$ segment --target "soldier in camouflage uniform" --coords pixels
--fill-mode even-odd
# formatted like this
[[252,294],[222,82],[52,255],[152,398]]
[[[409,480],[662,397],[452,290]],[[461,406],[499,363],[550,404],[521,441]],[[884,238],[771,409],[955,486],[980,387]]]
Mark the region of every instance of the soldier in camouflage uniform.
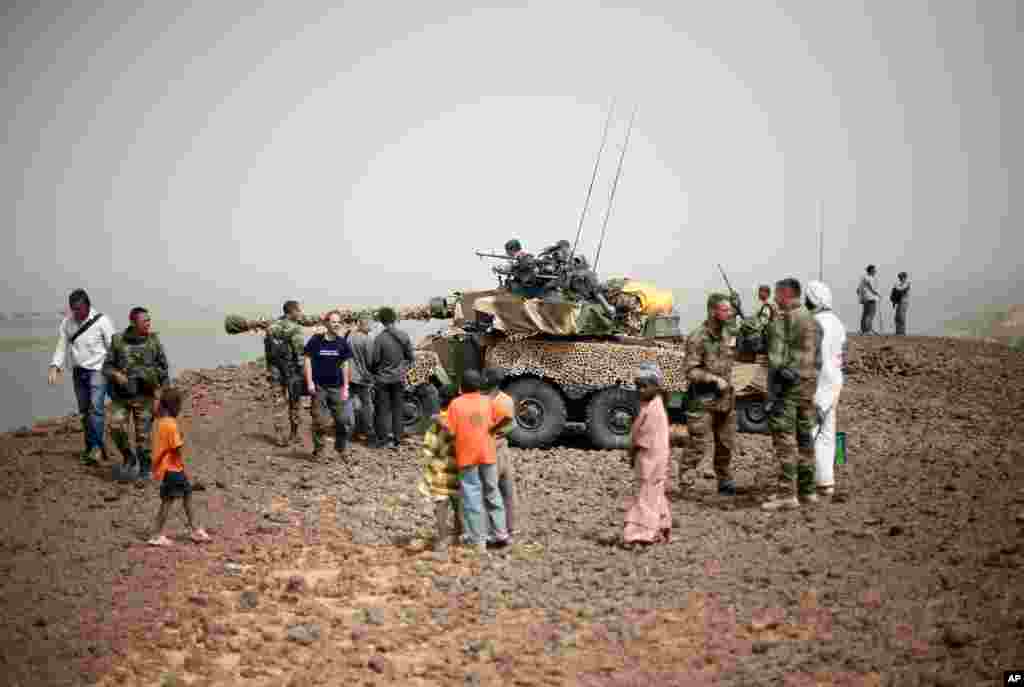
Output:
[[798,508],[801,499],[808,502],[816,501],[814,472],[815,458],[811,428],[817,423],[814,399],[817,381],[816,358],[820,346],[821,328],[801,301],[801,287],[798,280],[789,278],[777,282],[775,297],[779,309],[777,316],[768,326],[769,381],[776,391],[770,401],[769,424],[775,453],[780,465],[780,477],[776,493],[762,504],[762,508],[769,511]]
[[[139,481],[148,479],[151,465],[150,431],[153,419],[153,403],[157,390],[169,383],[169,368],[164,349],[156,333],[149,330],[152,322],[146,308],[136,307],[130,311],[130,325],[122,334],[115,334],[103,366],[103,374],[110,380],[111,412],[110,419],[112,439],[124,457],[125,466],[133,470],[137,465]],[[135,448],[133,452],[128,430],[130,421],[134,426]]]
[[686,374],[689,385],[687,415],[687,427],[695,452],[689,461],[680,460],[680,489],[689,486],[689,470],[694,470],[703,462],[713,462],[718,484],[718,494],[732,496],[736,493],[731,464],[736,431],[735,395],[731,383],[735,352],[734,315],[728,294],[715,293],[709,296],[707,303],[707,319],[686,338]]
[[758,291],[758,296],[760,304],[756,316],[758,325],[763,329],[776,317],[776,305],[770,301],[771,291],[771,287],[767,285],[760,285]]
[[[266,363],[270,385],[271,410],[274,424],[275,439],[279,445],[285,446],[299,442],[299,419],[301,399],[302,363],[305,345],[302,327],[299,323],[303,315],[299,302],[290,300],[283,304],[283,315],[268,327],[264,340]],[[290,428],[290,436],[285,440],[283,417],[287,405]]]

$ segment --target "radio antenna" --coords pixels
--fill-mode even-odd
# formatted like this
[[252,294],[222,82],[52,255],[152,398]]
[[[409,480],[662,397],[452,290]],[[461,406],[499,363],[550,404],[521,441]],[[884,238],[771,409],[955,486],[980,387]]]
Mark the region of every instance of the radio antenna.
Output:
[[638,107],[635,106],[631,115],[623,147],[622,147],[616,172],[610,192],[608,204],[603,222],[601,234],[592,269],[596,273],[598,263],[605,238],[607,226],[611,211],[613,202],[621,172],[624,158],[629,143],[630,137]]
[[583,208],[579,220],[577,232],[570,256],[570,260],[575,253],[580,239],[585,217],[587,213],[601,158],[605,146],[614,108],[615,101],[614,97],[610,103],[598,151]]

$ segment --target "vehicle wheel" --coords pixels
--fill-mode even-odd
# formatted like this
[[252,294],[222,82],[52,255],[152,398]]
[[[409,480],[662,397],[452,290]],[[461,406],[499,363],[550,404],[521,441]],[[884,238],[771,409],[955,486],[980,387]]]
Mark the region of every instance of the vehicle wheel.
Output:
[[769,432],[769,419],[764,407],[764,403],[763,399],[741,399],[737,401],[737,420],[738,428],[740,432],[765,434]]
[[432,384],[428,382],[419,385],[413,390],[406,390],[403,397],[403,429],[405,434],[423,434],[429,427],[432,416],[440,411],[440,397],[437,388]]
[[587,407],[587,433],[594,448],[605,450],[624,449],[629,447],[632,423],[639,411],[639,401],[636,392],[620,387],[609,387],[594,394]]
[[550,384],[539,379],[527,378],[514,381],[505,390],[515,400],[516,414],[516,426],[510,433],[509,438],[512,445],[523,448],[541,448],[549,446],[557,440],[564,430],[567,418],[567,411],[565,403],[559,391]]

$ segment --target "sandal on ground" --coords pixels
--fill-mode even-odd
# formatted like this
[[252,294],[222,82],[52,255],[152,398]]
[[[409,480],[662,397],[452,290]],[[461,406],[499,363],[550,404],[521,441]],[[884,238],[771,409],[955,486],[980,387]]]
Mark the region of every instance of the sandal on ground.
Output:
[[197,543],[202,542],[207,542],[211,540],[211,537],[204,530],[200,528],[192,532],[191,537],[192,541]]
[[162,535],[151,539],[147,543],[153,546],[168,547],[173,545],[173,541],[166,536]]

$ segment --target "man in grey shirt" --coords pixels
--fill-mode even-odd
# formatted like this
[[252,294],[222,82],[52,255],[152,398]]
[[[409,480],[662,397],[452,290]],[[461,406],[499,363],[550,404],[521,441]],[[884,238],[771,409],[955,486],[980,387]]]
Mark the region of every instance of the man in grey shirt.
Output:
[[384,328],[374,336],[372,371],[376,390],[377,410],[376,414],[378,439],[397,449],[401,442],[403,426],[405,377],[415,360],[412,343],[408,334],[398,329],[395,325],[397,317],[393,308],[385,307],[380,309],[378,318]]
[[879,296],[875,265],[868,265],[865,274],[861,279],[857,291],[860,302],[862,304],[861,333],[863,335],[874,333],[873,325],[877,310]]
[[372,395],[374,380],[371,370],[374,352],[374,336],[370,334],[371,321],[369,316],[360,316],[356,329],[348,334],[348,341],[353,354],[352,368],[351,393],[352,398],[357,400],[356,424],[355,432],[365,434],[368,445],[374,446],[378,444],[374,420],[374,409]]

